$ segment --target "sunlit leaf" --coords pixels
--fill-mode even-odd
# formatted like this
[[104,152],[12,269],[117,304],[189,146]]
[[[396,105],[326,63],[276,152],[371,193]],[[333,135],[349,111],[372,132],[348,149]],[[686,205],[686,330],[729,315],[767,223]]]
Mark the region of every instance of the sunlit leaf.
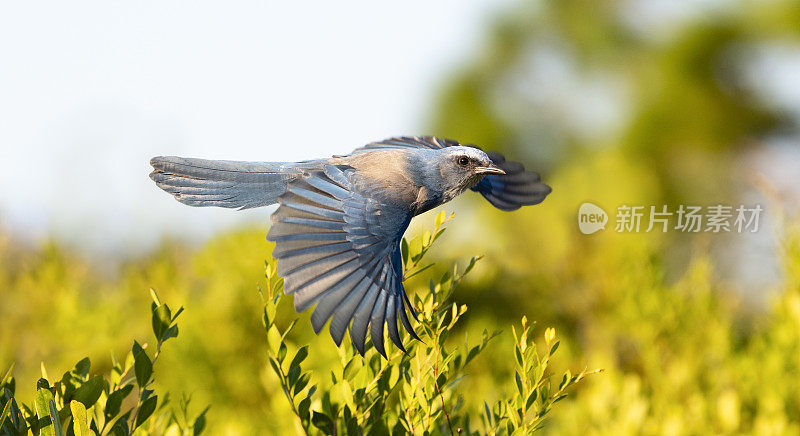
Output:
[[163,304],[156,307],[152,312],[152,330],[157,340],[162,340],[166,332],[170,325],[172,319],[170,310],[167,305]]
[[56,436],[55,428],[51,417],[50,402],[54,400],[53,394],[47,388],[38,388],[34,401],[34,405],[38,419],[40,436]]
[[0,415],[0,429],[2,428],[4,423],[6,419],[10,414],[12,403],[12,401],[8,400],[10,401],[6,401],[6,403]]
[[15,365],[13,362],[0,380],[0,386],[4,385],[9,378],[10,380],[10,376]]
[[73,423],[73,430],[76,436],[89,436],[92,434],[89,428],[86,408],[83,403],[74,400],[70,402],[70,407]]

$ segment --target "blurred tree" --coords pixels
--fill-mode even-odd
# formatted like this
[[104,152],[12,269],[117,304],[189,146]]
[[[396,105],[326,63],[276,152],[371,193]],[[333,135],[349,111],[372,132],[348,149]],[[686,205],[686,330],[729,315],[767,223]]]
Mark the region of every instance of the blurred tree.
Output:
[[540,169],[549,172],[569,161],[585,158],[585,152],[598,149],[619,148],[656,173],[666,201],[697,201],[729,193],[731,157],[790,123],[786,113],[761,101],[744,77],[745,49],[778,38],[785,42],[800,44],[800,3],[793,1],[735,1],[678,3],[672,8],[683,9],[682,18],[658,17],[660,2],[604,0],[525,1],[496,21],[486,44],[472,63],[445,87],[436,106],[430,130],[440,134],[529,157]]

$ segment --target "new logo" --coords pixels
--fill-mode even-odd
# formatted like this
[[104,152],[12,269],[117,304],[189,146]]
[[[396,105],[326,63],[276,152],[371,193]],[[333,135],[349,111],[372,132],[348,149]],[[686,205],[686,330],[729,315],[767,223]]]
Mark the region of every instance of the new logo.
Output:
[[608,215],[603,209],[593,203],[585,202],[580,207],[578,213],[578,227],[583,234],[591,234],[605,228],[605,226],[608,221]]

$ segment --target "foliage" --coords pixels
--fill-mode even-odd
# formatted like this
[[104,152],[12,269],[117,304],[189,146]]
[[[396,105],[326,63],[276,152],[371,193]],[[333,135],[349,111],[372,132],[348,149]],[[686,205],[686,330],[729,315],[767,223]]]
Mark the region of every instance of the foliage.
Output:
[[[487,255],[458,284],[456,298],[470,307],[447,332],[441,356],[427,347],[433,343],[424,327],[416,326],[425,343],[405,343],[422,357],[443,361],[447,356],[464,353],[482,343],[482,333],[517,324],[521,313],[535,313],[541,324],[555,325],[559,333],[558,351],[546,364],[556,373],[547,391],[556,393],[566,368],[601,367],[604,375],[584,379],[548,413],[543,431],[558,434],[794,434],[800,427],[800,412],[796,393],[800,391],[800,309],[800,225],[788,218],[779,236],[783,279],[774,290],[762,286],[757,292],[772,292],[771,304],[764,309],[744,303],[716,275],[709,259],[700,248],[683,275],[670,279],[665,276],[660,244],[636,235],[597,234],[557,259],[535,265],[549,276],[543,288],[540,279],[517,275],[514,264],[503,263],[500,254]],[[268,304],[281,288],[268,288],[258,258],[270,250],[259,229],[222,235],[198,250],[171,248],[128,266],[123,276],[107,286],[96,276],[78,274],[83,265],[77,258],[51,248],[34,253],[3,251],[1,255],[0,353],[4,362],[16,361],[14,385],[33,386],[41,375],[40,360],[48,361],[48,367],[73,367],[75,353],[92,356],[92,370],[111,375],[114,362],[100,357],[108,347],[128,355],[132,348],[119,331],[142,337],[152,329],[152,318],[145,323],[132,307],[151,304],[139,290],[149,282],[188,308],[181,315],[180,341],[169,340],[167,352],[158,355],[156,392],[191,392],[194,403],[213,405],[214,414],[207,424],[209,434],[294,434],[303,430],[268,360],[271,351],[258,322],[262,309],[255,288],[260,282]],[[388,365],[371,349],[363,360],[346,343],[340,353],[327,335],[313,335],[306,315],[295,316],[290,298],[281,297],[268,319],[281,334],[298,318],[284,342],[287,348],[281,365],[288,379],[291,363],[304,344],[310,353],[302,360],[300,374],[311,373],[307,383],[293,399],[296,408],[316,384],[308,412],[337,416],[322,400],[329,391],[331,407],[338,405],[338,426],[343,422],[345,402],[342,393],[345,380],[351,390]],[[440,367],[455,384],[445,383],[442,393],[455,430],[470,416],[469,430],[483,434],[497,427],[493,413],[498,400],[516,405],[523,396],[517,390],[515,369],[524,383],[536,379],[536,372],[525,374],[515,355],[524,328],[516,327],[517,340],[510,330],[493,338],[467,365]],[[434,265],[406,282],[415,305],[433,301],[429,283],[421,279],[447,273]],[[404,418],[398,412],[402,390],[384,397],[372,392],[366,397],[383,401],[391,429]],[[26,318],[40,295],[46,295],[59,306],[44,318]],[[449,433],[439,397],[434,395],[430,411],[437,415],[431,428]],[[444,244],[436,244],[423,259],[448,257],[440,248],[460,245],[454,231]],[[449,326],[453,302],[436,299],[444,327]],[[525,253],[519,245],[535,245],[530,236],[519,231],[520,243],[509,242],[507,252]],[[423,397],[431,400],[430,375],[409,366],[411,376],[427,377]],[[539,357],[548,351],[543,331],[534,335]],[[18,388],[15,401],[28,403],[33,412],[34,396]],[[393,350],[391,363],[417,364]],[[101,290],[88,296],[81,291],[99,284]],[[450,232],[469,221],[460,219],[450,224]],[[487,425],[485,402],[492,416],[491,429]],[[513,290],[513,301],[503,296],[507,286]],[[135,384],[126,402],[138,398]],[[527,417],[543,409],[535,402]],[[390,382],[399,378],[400,369],[393,369]],[[369,417],[362,405],[361,419]],[[72,314],[79,307],[83,317]],[[432,325],[426,314],[422,323]],[[104,328],[86,328],[93,323]]]
[[[474,267],[480,257],[473,257],[462,272],[455,266],[436,281],[431,280],[426,293],[412,295],[412,305],[416,308],[421,329],[419,342],[408,335],[403,344],[405,351],[397,349],[385,359],[368,343],[363,357],[347,342],[340,351],[338,362],[329,368],[329,377],[321,377],[303,368],[303,364],[309,353],[309,345],[297,346],[292,344],[290,333],[299,319],[295,318],[282,330],[275,322],[278,303],[285,297],[282,292],[282,279],[276,275],[277,264],[272,260],[266,263],[266,289],[263,318],[269,345],[268,352],[269,363],[276,376],[302,431],[309,435],[315,429],[325,434],[529,434],[540,427],[553,404],[565,397],[565,390],[582,379],[586,371],[574,376],[567,370],[557,389],[550,388],[549,360],[558,347],[553,329],[546,329],[544,340],[544,354],[540,355],[529,335],[531,327],[523,317],[520,336],[515,335],[516,375],[516,395],[496,401],[492,410],[484,403],[484,411],[466,408],[463,393],[459,393],[462,379],[468,376],[467,367],[499,333],[484,330],[480,341],[471,345],[468,340],[449,349],[445,344],[468,307],[449,301],[458,284]],[[453,217],[441,212],[435,218],[434,230],[402,243],[403,259],[409,277],[433,265],[420,266],[433,243],[444,231],[444,225]]]
[[173,315],[168,305],[160,301],[155,291],[151,289],[152,300],[151,313],[152,330],[156,340],[156,348],[151,359],[146,350],[147,344],[140,344],[134,340],[133,345],[124,362],[120,362],[112,355],[113,366],[109,374],[91,374],[91,361],[87,356],[51,384],[44,363],[41,364],[41,377],[36,384],[36,391],[32,406],[15,399],[16,382],[12,374],[13,364],[0,381],[0,431],[7,436],[24,435],[61,436],[68,435],[83,436],[98,435],[163,434],[167,432],[176,435],[200,435],[205,427],[205,410],[191,420],[188,414],[189,397],[182,397],[177,411],[171,406],[168,392],[160,397],[154,393],[154,365],[161,352],[162,345],[168,340],[178,336],[177,318],[183,312],[181,307]]

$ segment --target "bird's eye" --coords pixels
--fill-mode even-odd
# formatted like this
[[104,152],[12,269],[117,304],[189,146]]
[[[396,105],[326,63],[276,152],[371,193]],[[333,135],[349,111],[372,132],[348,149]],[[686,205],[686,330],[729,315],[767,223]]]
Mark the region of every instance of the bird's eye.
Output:
[[462,156],[457,159],[457,163],[462,166],[466,166],[468,165],[470,161],[468,157],[464,156]]

